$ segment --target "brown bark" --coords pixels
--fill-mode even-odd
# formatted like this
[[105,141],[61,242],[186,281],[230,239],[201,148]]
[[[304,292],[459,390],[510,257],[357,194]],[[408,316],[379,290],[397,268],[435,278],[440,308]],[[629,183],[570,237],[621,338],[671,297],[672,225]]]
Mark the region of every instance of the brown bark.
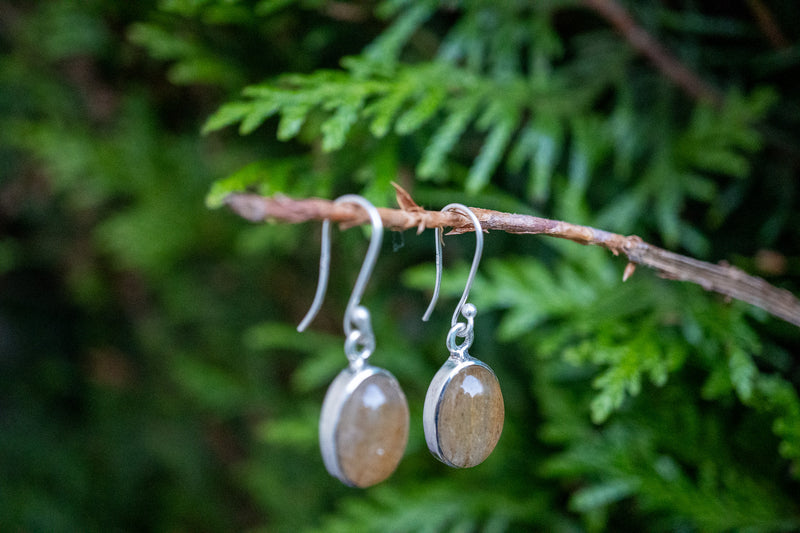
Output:
[[703,100],[718,106],[722,103],[722,96],[717,89],[708,84],[689,68],[681,62],[658,41],[636,22],[624,7],[615,0],[584,0],[584,4],[606,19],[629,43],[636,50],[649,59],[664,76],[680,87],[695,100]]
[[[624,254],[629,262],[624,275],[625,280],[633,273],[634,265],[642,265],[653,269],[664,278],[696,283],[706,289],[756,306],[779,318],[800,327],[800,300],[790,292],[776,287],[733,266],[708,263],[651,245],[634,235],[625,236],[586,226],[528,215],[514,214],[478,208],[470,208],[476,215],[484,231],[503,231],[516,234],[538,234],[571,240],[581,244],[602,246],[616,255]],[[269,221],[292,223],[329,219],[345,228],[368,223],[368,216],[360,206],[353,204],[337,204],[325,199],[293,199],[282,196],[266,197],[250,194],[232,194],[226,200],[226,205],[239,215],[254,222]],[[415,228],[418,234],[427,228],[450,227],[453,234],[473,231],[472,224],[467,217],[454,212],[427,211],[417,205],[406,191],[395,184],[400,209],[378,208],[385,227],[390,230],[399,231]]]

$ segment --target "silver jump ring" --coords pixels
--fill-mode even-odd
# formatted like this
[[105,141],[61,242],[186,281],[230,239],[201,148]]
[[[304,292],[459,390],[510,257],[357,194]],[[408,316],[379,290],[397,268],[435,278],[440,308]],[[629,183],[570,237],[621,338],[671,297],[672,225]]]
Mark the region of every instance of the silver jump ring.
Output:
[[[465,303],[460,313],[467,319],[467,323],[459,322],[452,326],[448,333],[446,345],[452,355],[462,359],[468,355],[467,351],[474,339],[474,321],[477,311],[474,305],[470,303]],[[463,338],[464,342],[458,343],[457,338]]]
[[375,336],[356,330],[350,333],[345,340],[344,347],[345,354],[349,361],[351,367],[354,371],[358,371],[372,354],[375,348]]

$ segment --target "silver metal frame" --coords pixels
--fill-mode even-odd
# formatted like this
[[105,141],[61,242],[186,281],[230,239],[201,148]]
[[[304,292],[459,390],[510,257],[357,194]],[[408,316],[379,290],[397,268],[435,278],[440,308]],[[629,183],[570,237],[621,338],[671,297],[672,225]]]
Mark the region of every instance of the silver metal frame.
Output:
[[322,406],[319,425],[319,440],[322,457],[326,468],[330,474],[349,486],[357,486],[344,473],[341,468],[336,442],[336,433],[338,428],[341,412],[345,404],[361,384],[370,377],[377,375],[382,375],[390,378],[401,391],[399,384],[394,376],[388,370],[365,364],[356,371],[349,366],[340,372],[328,388]]
[[423,411],[423,424],[426,441],[429,449],[436,458],[449,466],[459,468],[461,467],[452,463],[444,458],[438,432],[439,413],[444,393],[451,381],[461,370],[474,365],[483,367],[491,373],[497,379],[492,369],[481,361],[465,353],[463,356],[452,354],[435,375],[430,384],[425,399]]

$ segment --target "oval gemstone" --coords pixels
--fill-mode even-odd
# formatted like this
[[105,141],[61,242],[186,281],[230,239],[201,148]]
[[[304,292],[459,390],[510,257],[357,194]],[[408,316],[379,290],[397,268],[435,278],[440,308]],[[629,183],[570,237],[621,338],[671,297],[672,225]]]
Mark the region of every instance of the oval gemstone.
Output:
[[484,461],[493,450],[499,440],[504,421],[504,404],[498,380],[490,370],[481,365],[473,364],[461,369],[456,375],[452,377],[442,393],[438,411],[437,428],[438,440],[442,457],[447,463],[457,467],[472,467]]
[[342,407],[335,434],[335,441],[340,470],[352,485],[363,488],[383,481],[393,473],[403,456],[408,439],[409,423],[409,413],[405,396],[395,378],[382,374],[376,374],[365,379],[351,394]]

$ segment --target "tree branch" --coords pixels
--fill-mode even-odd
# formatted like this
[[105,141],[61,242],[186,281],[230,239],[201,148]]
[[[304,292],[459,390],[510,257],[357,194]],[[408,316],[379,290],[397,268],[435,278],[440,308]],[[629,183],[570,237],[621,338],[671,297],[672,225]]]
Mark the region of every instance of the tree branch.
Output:
[[658,41],[636,22],[626,9],[615,0],[584,0],[584,4],[604,18],[639,52],[646,57],[669,79],[684,90],[688,95],[697,100],[705,100],[717,106],[722,103],[722,97],[718,90],[708,84],[675,57]]
[[[708,263],[674,253],[647,243],[637,236],[625,236],[585,226],[527,215],[513,214],[478,208],[470,208],[476,215],[485,231],[494,230],[517,234],[538,234],[571,240],[581,244],[603,246],[615,255],[624,254],[629,262],[623,277],[623,282],[632,274],[637,264],[654,269],[661,277],[699,284],[703,288],[756,306],[779,318],[800,327],[800,300],[787,290],[778,288],[733,266]],[[329,219],[345,228],[368,223],[370,218],[361,207],[355,204],[337,204],[325,199],[292,199],[284,196],[264,197],[252,194],[231,194],[224,203],[237,214],[253,222],[270,221],[293,223]],[[385,227],[396,232],[415,228],[418,234],[427,228],[452,227],[451,233],[463,233],[474,231],[469,218],[455,212],[427,211],[417,205],[406,191],[395,184],[400,209],[378,208]]]
[[774,48],[779,50],[787,48],[792,45],[783,33],[774,16],[768,7],[762,0],[747,0],[748,5],[756,19],[757,24],[766,37]]

